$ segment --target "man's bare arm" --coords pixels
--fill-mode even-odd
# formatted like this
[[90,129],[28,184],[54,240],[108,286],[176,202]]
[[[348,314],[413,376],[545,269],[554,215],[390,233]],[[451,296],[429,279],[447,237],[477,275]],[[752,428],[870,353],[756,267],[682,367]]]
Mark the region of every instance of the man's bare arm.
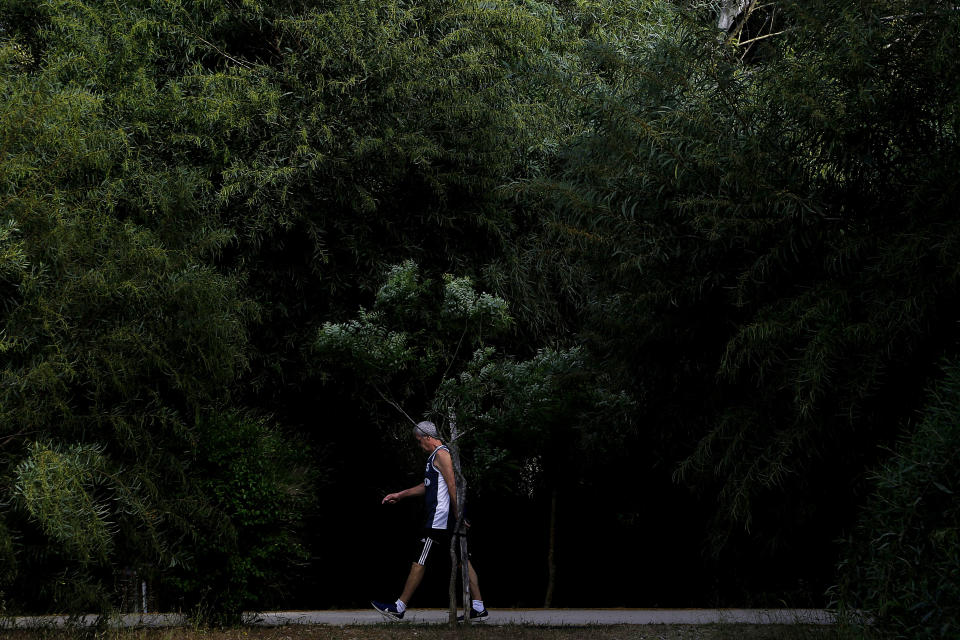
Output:
[[402,499],[415,496],[421,496],[425,494],[426,489],[424,483],[419,484],[399,492],[389,494],[384,497],[381,504],[393,504]]
[[434,459],[434,464],[444,479],[446,483],[450,498],[451,512],[455,517],[459,517],[459,510],[457,502],[457,495],[455,475],[453,469],[451,455],[444,449],[439,449]]

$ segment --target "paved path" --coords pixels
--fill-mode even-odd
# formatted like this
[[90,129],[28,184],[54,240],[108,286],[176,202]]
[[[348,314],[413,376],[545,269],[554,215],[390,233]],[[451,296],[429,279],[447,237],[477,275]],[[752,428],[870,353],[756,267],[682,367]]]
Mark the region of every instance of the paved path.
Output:
[[[825,610],[803,609],[790,610],[782,609],[491,609],[489,619],[481,624],[491,625],[516,624],[551,626],[682,624],[695,625],[722,623],[770,624],[804,624],[827,625],[835,623],[835,617]],[[342,626],[376,624],[388,622],[381,614],[371,608],[358,610],[298,611],[263,613],[249,616],[247,622],[252,625],[265,626],[277,626],[299,624]],[[116,621],[117,626],[134,627],[169,627],[188,624],[180,614],[125,614]],[[448,618],[447,609],[411,609],[401,623],[428,624],[446,623]],[[12,619],[13,627],[62,626],[67,620],[63,617],[21,617]],[[92,624],[96,618],[89,616],[79,622]],[[0,620],[0,629],[5,622]]]

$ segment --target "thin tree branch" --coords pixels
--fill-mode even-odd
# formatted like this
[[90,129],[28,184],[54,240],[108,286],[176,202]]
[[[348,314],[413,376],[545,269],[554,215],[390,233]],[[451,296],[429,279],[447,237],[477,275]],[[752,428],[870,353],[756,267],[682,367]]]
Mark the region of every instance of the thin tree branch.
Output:
[[767,34],[765,35],[756,37],[746,41],[741,42],[737,41],[737,46],[744,46],[755,42],[761,40],[779,35],[786,33],[792,30],[788,29],[779,32]]
[[[232,61],[244,68],[249,69],[254,68],[251,64],[233,57],[220,49],[215,45],[209,42],[195,33],[191,33],[190,31],[185,29],[188,34],[215,50],[219,54]],[[196,30],[197,26],[188,13],[185,12],[185,17]]]
[[886,16],[879,18],[879,22],[890,22],[903,19],[914,18],[930,18],[947,16],[960,10],[960,7],[949,8],[949,7],[944,10],[929,12],[919,12],[904,14]]
[[376,384],[371,385],[374,389],[382,399],[393,407],[398,411],[415,427],[419,424],[411,418],[403,409],[398,403],[389,398],[380,390]]
[[749,4],[739,15],[739,22],[733,33],[731,33],[727,41],[729,43],[738,40],[750,16],[756,7],[757,3],[757,0],[751,0]]
[[31,431],[27,431],[15,433],[8,436],[0,440],[0,448],[4,447],[11,441],[19,437],[23,437],[32,434],[39,433],[39,430],[33,430]]
[[464,330],[461,336],[456,349],[448,364],[448,365],[438,385],[438,389],[439,391],[439,386],[447,376],[458,354],[468,331],[469,325],[469,317],[465,322]]
[[251,64],[233,57],[228,54],[220,49],[215,45],[207,41],[201,37],[194,35],[200,41],[212,48],[218,53],[224,57],[236,63],[242,67],[247,69],[251,69],[254,67]]
[[474,430],[476,430],[476,427],[473,427],[466,429],[457,433],[456,436],[451,438],[451,442],[458,440],[464,436],[468,434]]

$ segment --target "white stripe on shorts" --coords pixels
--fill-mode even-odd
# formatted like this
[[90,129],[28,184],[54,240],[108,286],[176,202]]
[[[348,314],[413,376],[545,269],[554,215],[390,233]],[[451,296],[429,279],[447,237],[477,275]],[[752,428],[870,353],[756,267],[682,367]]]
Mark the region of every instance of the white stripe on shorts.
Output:
[[424,547],[418,563],[424,566],[426,561],[434,539],[428,536],[424,538]]

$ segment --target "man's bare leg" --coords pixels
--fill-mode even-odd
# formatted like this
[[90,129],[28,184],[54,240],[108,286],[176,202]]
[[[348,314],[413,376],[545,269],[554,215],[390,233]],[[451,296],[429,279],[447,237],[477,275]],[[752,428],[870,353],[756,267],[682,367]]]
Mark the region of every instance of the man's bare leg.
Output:
[[483,599],[480,593],[477,575],[471,563],[468,559],[468,568],[469,586],[472,599],[482,601]]
[[425,566],[417,563],[412,563],[403,591],[399,599],[407,606],[414,593],[421,582],[425,572]]

